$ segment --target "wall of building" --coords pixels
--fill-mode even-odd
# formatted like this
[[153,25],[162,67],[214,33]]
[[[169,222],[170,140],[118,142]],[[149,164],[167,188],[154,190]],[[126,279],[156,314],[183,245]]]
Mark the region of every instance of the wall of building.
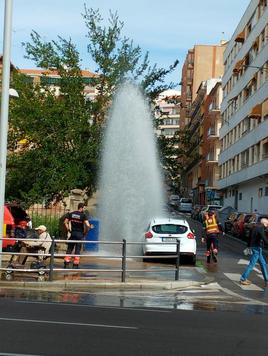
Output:
[[199,86],[202,81],[212,78],[216,78],[222,76],[224,71],[223,58],[223,54],[225,49],[225,45],[220,46],[218,45],[213,46],[209,45],[196,45],[194,48],[194,71],[192,91],[192,95],[193,101],[197,94],[197,91]]
[[235,207],[235,201],[236,189],[237,191],[237,207],[238,211],[245,212],[252,212],[256,209],[260,213],[264,214],[268,214],[268,180],[260,178],[255,180],[239,185],[239,188],[233,188],[228,189],[225,193],[224,200],[224,206],[231,206]]

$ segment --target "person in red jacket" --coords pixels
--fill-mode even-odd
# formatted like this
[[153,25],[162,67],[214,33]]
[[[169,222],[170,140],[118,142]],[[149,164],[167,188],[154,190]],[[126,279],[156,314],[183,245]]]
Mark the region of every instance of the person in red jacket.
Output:
[[209,211],[205,216],[203,225],[203,229],[205,237],[202,238],[202,240],[203,244],[206,240],[207,249],[206,253],[207,259],[207,263],[210,263],[211,259],[211,255],[210,250],[212,244],[213,244],[214,262],[218,262],[216,256],[218,252],[218,242],[219,236],[221,232],[221,228],[216,215],[214,211]]

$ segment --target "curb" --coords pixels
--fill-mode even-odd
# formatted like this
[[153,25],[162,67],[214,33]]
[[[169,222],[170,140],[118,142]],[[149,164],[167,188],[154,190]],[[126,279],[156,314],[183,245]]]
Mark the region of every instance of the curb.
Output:
[[112,281],[97,282],[66,281],[39,282],[27,281],[0,281],[0,288],[25,289],[29,289],[53,291],[71,291],[69,292],[89,291],[93,289],[103,289],[130,290],[163,290],[184,289],[190,287],[199,286],[213,282],[214,278],[206,278],[201,281],[183,280],[179,281],[161,282],[149,281],[127,282],[110,282]]

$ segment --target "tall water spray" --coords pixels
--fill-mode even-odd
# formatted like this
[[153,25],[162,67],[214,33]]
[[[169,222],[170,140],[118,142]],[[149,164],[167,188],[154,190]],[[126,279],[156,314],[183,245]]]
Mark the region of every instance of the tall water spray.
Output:
[[[141,241],[144,230],[151,217],[161,215],[164,201],[159,161],[156,148],[151,116],[149,106],[138,87],[130,83],[124,83],[116,94],[108,122],[104,143],[104,148],[100,186],[100,232],[101,240],[120,241],[124,238],[128,241],[136,242]],[[137,248],[131,250],[137,251]]]

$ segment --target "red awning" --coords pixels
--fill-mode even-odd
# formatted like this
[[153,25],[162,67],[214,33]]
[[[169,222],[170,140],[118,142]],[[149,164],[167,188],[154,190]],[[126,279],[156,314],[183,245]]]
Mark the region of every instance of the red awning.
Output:
[[4,224],[9,224],[13,225],[15,223],[14,220],[14,219],[9,209],[5,206],[4,207]]

